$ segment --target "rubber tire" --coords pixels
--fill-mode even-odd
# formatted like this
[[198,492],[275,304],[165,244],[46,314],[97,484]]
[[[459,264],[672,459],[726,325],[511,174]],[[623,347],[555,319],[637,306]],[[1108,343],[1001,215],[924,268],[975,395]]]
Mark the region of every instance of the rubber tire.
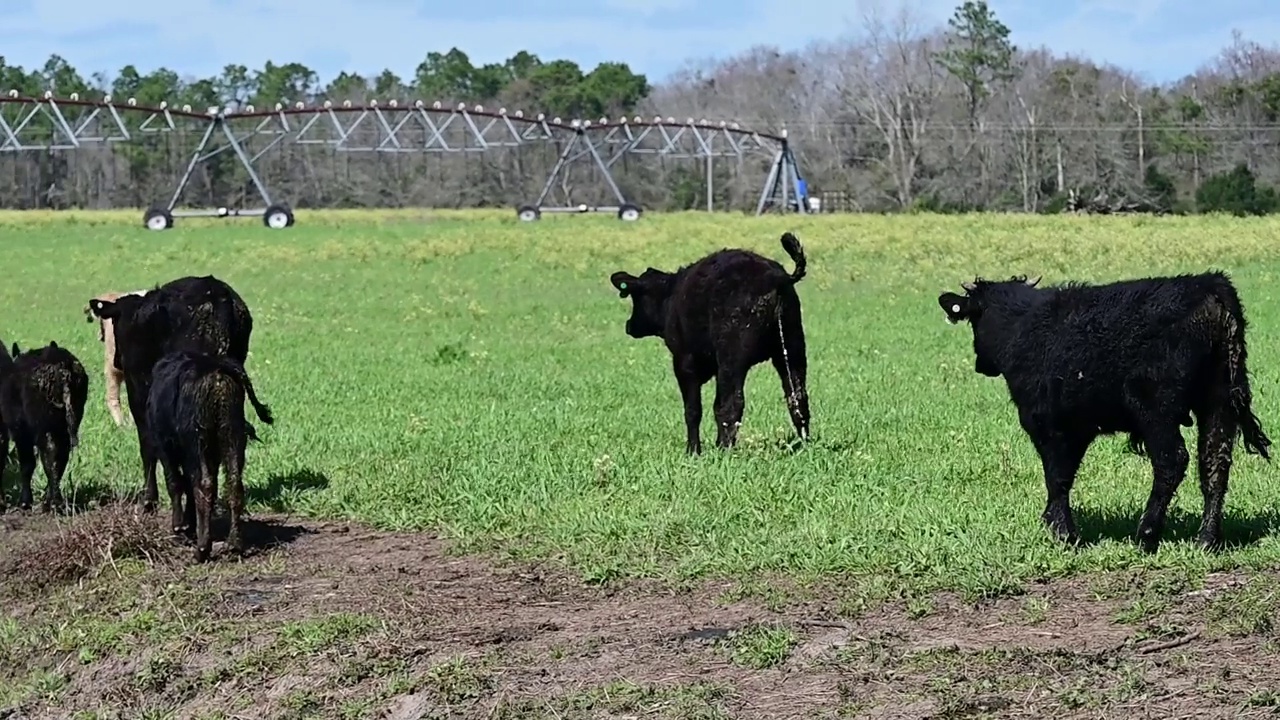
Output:
[[[284,205],[272,205],[263,212],[263,222],[266,227],[270,229],[282,229],[290,227],[294,224],[294,217],[290,209]],[[279,227],[271,225],[271,218],[282,214],[286,218],[283,225]]]
[[[171,213],[166,208],[158,207],[152,207],[145,212],[144,217],[144,225],[148,230],[157,231],[171,229],[175,223]],[[163,227],[153,226],[153,221],[158,218],[163,218],[164,222]]]
[[642,211],[639,206],[625,202],[619,209],[617,215],[618,219],[627,222],[634,222],[640,219]]
[[540,220],[541,214],[540,209],[531,205],[522,205],[517,210],[517,219],[523,222],[532,222]]

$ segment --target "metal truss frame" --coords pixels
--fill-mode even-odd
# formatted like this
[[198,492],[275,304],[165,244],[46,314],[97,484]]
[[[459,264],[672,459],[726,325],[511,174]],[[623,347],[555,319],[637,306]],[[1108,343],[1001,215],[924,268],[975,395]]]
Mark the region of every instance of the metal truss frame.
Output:
[[[94,145],[130,141],[140,135],[178,131],[201,137],[168,203],[148,209],[144,223],[154,231],[172,227],[174,217],[260,216],[268,227],[282,228],[294,225],[291,207],[274,199],[254,166],[266,152],[284,143],[325,147],[334,152],[371,153],[475,153],[551,142],[559,147],[558,157],[536,200],[516,209],[522,221],[537,221],[543,212],[613,212],[623,221],[637,221],[642,210],[626,198],[611,169],[626,156],[702,160],[707,164],[708,206],[711,210],[712,162],[717,158],[741,160],[750,155],[771,157],[770,168],[755,211],[758,216],[768,211],[810,213],[797,161],[784,130],[776,134],[744,129],[736,123],[655,117],[584,120],[486,110],[481,106],[448,108],[433,104],[370,100],[364,105],[326,103],[317,106],[276,104],[272,109],[171,106],[164,102],[155,107],[139,105],[133,97],[120,104],[109,95],[96,99],[21,96],[13,91],[0,98],[0,153],[71,151]],[[178,209],[178,204],[198,165],[228,151],[234,155],[260,197],[262,208]],[[617,205],[546,206],[554,183],[578,163],[597,170]],[[253,138],[263,145],[251,154],[248,145]]]

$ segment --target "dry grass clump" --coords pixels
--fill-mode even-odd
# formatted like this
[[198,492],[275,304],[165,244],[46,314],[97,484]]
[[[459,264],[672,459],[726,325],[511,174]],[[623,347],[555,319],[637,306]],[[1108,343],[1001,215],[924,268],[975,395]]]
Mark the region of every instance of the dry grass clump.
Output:
[[153,564],[165,561],[173,554],[174,544],[154,518],[143,516],[137,508],[125,505],[107,507],[96,511],[77,514],[68,520],[60,521],[48,532],[34,534],[0,550],[0,577],[4,578],[4,585],[13,590],[38,590],[57,585],[72,583],[95,574],[103,568],[121,560],[136,558]]

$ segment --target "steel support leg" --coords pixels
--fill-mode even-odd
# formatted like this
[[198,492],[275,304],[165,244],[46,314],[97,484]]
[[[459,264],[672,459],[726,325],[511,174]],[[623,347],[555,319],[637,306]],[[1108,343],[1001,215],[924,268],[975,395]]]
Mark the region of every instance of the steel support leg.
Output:
[[229,126],[223,118],[219,117],[214,121],[221,126],[229,144],[241,162],[248,175],[258,191],[266,206],[270,207],[273,203],[266,188],[253,168],[252,162]]
[[709,213],[714,211],[713,200],[713,156],[708,154],[705,161],[706,173],[706,206]]
[[580,137],[581,133],[576,133],[573,137],[566,145],[549,174],[542,190],[534,204],[534,207],[541,208],[547,197],[554,182],[564,166],[570,153],[576,145]]
[[190,160],[168,204],[167,209],[170,213],[174,210],[194,171],[195,166],[199,163],[211,139],[215,126],[215,122],[210,122],[200,142],[194,151]]
[[590,138],[584,138],[590,153],[594,159],[603,176],[620,205],[625,205],[627,202],[613,178],[610,169],[598,152]]
[[788,148],[784,144],[780,167],[780,175],[776,178],[777,184],[781,190],[781,201],[779,207],[779,213],[786,213],[790,197],[790,160]]
[[762,190],[757,207],[756,214],[758,217],[764,213],[766,202],[773,197],[776,192],[776,186],[780,173],[784,151],[779,151],[776,155],[771,165]]
[[805,198],[801,197],[799,193],[800,178],[797,163],[793,153],[789,147],[785,150],[787,174],[787,179],[786,186],[794,190],[796,195],[797,205],[797,212],[804,215],[807,211],[805,204]]

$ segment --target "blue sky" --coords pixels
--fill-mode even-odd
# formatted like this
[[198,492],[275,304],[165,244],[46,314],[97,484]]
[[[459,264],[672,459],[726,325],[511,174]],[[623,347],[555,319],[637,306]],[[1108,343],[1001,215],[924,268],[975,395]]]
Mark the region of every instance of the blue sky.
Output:
[[[58,52],[84,73],[115,70],[131,62],[145,72],[163,64],[185,75],[207,76],[233,61],[259,68],[266,60],[307,62],[326,80],[342,70],[372,73],[388,67],[408,77],[427,52],[460,46],[478,63],[500,60],[523,48],[546,58],[569,57],[589,67],[602,60],[621,60],[658,81],[687,58],[729,54],[759,42],[790,48],[856,31],[860,14],[872,0],[491,0],[206,0],[6,0],[5,31],[0,51],[10,64],[41,65],[51,52]],[[989,4],[1013,31],[1014,41],[1023,46],[1045,45],[1130,67],[1157,81],[1174,80],[1193,70],[1229,42],[1232,27],[1239,27],[1249,38],[1267,42],[1280,37],[1280,1],[1253,0],[990,0]],[[909,0],[924,19],[943,23],[959,0]],[[883,7],[896,7],[895,0],[879,0]]]

